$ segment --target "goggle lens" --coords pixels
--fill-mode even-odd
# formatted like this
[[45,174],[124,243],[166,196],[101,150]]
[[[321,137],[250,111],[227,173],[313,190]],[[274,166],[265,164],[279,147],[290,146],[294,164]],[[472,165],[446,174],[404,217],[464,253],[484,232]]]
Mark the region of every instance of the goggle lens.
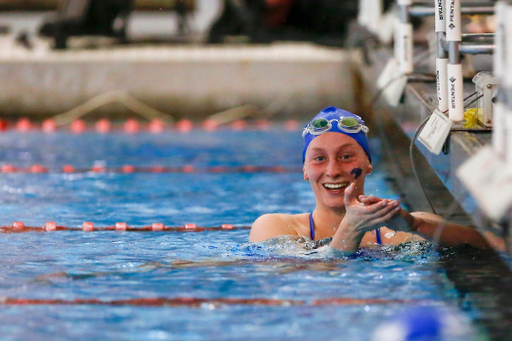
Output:
[[312,127],[316,129],[322,129],[326,128],[329,124],[329,122],[328,120],[323,118],[318,118],[320,119],[315,119],[311,124]]
[[342,125],[348,128],[357,128],[361,125],[356,118],[350,117],[343,117],[341,121],[340,122]]

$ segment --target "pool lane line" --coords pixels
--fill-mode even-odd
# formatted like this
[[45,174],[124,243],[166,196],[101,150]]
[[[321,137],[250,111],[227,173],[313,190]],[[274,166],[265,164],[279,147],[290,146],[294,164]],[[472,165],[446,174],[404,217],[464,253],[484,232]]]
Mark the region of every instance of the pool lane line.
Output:
[[15,233],[38,232],[71,231],[100,232],[110,231],[129,232],[193,232],[216,231],[227,231],[245,229],[250,229],[252,226],[234,226],[231,224],[222,224],[221,226],[207,227],[198,226],[195,224],[187,224],[175,227],[167,226],[161,223],[154,223],[150,226],[138,227],[130,227],[125,223],[118,223],[114,226],[100,227],[94,226],[94,224],[90,222],[84,222],[81,228],[75,227],[58,226],[55,222],[48,222],[43,226],[35,227],[25,226],[23,222],[13,222],[13,225],[0,227],[0,233]]
[[29,167],[16,167],[10,164],[5,164],[0,167],[0,173],[10,174],[13,173],[34,174],[55,173],[59,174],[66,173],[87,173],[92,172],[97,173],[120,174],[143,173],[233,173],[302,173],[302,167],[268,166],[255,166],[251,165],[239,166],[218,166],[198,168],[191,165],[186,165],[182,167],[153,166],[145,167],[141,167],[130,165],[125,165],[118,167],[112,167],[94,166],[90,168],[77,168],[72,165],[65,165],[61,168],[57,170],[42,165],[36,164]]
[[166,307],[189,307],[194,308],[232,306],[242,305],[261,306],[338,306],[371,305],[408,304],[430,304],[434,303],[417,300],[386,299],[329,298],[317,300],[310,302],[303,300],[281,299],[251,298],[224,298],[208,299],[189,297],[167,298],[139,298],[119,300],[103,300],[95,298],[89,299],[76,299],[72,300],[54,299],[33,299],[2,297],[0,300],[0,305],[9,306],[44,305],[91,305],[114,306]]
[[36,123],[25,117],[21,117],[14,125],[8,123],[5,119],[0,119],[0,131],[15,131],[21,133],[27,133],[35,131],[41,131],[49,134],[59,132],[70,132],[76,135],[90,132],[102,134],[117,133],[135,134],[140,133],[162,134],[169,133],[188,133],[195,130],[200,130],[208,132],[219,130],[246,131],[265,131],[270,130],[277,126],[280,131],[295,131],[300,128],[300,123],[296,120],[292,119],[276,123],[266,119],[261,119],[250,122],[245,120],[239,119],[224,123],[211,119],[207,119],[202,122],[198,122],[194,123],[187,119],[183,119],[174,124],[158,119],[154,119],[146,123],[142,123],[138,120],[134,119],[128,119],[121,124],[113,124],[106,118],[99,119],[93,126],[87,122],[81,119],[74,120],[69,125],[69,129],[59,128],[54,119],[47,119],[40,123]]

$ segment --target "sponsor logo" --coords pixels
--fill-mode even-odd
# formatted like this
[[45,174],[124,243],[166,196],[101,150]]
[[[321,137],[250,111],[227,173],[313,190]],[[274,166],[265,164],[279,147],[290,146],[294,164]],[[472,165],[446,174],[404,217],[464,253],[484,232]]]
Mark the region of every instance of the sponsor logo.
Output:
[[[437,88],[438,94],[439,94],[441,89],[440,78],[440,73],[437,69],[436,74],[436,78]],[[439,95],[439,100],[441,99]]]
[[451,105],[452,109],[454,109],[456,108],[455,93],[455,85],[452,83],[450,86],[450,93]]
[[408,35],[404,35],[403,37],[404,41],[404,50],[403,48],[404,55],[403,57],[405,62],[408,62],[409,60],[408,56],[409,48],[409,44],[407,43],[409,39],[409,37]]
[[[455,9],[454,10],[455,5],[455,1],[453,0],[451,0],[450,3],[450,17],[449,15],[450,22],[452,22],[454,21]],[[452,24],[449,27],[452,29],[456,26]]]

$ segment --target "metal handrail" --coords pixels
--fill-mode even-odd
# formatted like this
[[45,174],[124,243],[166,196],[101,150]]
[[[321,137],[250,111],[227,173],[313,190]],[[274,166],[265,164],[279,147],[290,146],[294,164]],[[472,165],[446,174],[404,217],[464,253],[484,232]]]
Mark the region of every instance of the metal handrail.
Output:
[[[494,33],[484,33],[482,34],[462,34],[462,39],[459,50],[459,54],[490,54],[494,53],[496,46],[494,42]],[[449,51],[449,46],[445,38],[441,39],[441,46],[445,51]]]
[[[461,13],[467,15],[478,15],[476,14],[485,15],[490,15],[494,14],[494,3],[466,3],[461,5]],[[435,13],[435,7],[430,3],[415,3],[409,7],[409,16],[420,17],[433,16]]]

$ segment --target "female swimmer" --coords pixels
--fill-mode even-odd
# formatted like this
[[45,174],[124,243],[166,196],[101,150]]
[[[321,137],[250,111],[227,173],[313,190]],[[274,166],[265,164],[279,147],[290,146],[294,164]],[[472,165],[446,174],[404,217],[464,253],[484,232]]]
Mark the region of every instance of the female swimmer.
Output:
[[466,243],[478,248],[489,249],[490,247],[485,238],[475,229],[447,222],[437,215],[424,212],[409,213],[402,208],[397,201],[364,195],[364,186],[366,175],[372,172],[371,156],[367,136],[368,129],[360,117],[349,112],[333,107],[328,107],[320,112],[304,129],[303,171],[305,180],[309,181],[316,198],[316,208],[313,212],[294,215],[284,214],[267,214],[260,217],[252,225],[249,242],[259,242],[278,236],[306,237],[316,240],[332,237],[331,247],[348,254],[355,252],[360,247],[366,247],[375,244],[398,244],[409,241],[415,236],[447,246],[453,246]]

